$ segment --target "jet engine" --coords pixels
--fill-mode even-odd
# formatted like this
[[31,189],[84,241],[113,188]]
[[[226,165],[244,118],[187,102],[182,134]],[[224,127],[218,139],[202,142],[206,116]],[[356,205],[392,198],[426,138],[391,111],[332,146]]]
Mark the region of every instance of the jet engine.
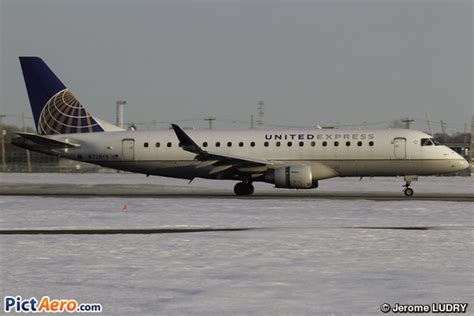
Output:
[[303,189],[316,188],[318,185],[318,181],[312,177],[311,167],[307,165],[291,165],[289,166],[279,167],[268,171],[265,175],[265,181],[271,183],[275,184],[275,187],[280,188],[288,188]]

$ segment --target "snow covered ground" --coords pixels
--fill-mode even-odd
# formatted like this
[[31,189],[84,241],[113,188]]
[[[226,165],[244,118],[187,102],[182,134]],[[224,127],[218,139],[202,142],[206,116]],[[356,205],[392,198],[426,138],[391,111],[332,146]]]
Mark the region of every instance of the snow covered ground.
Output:
[[[474,208],[472,203],[431,201],[303,200],[262,199],[142,198],[72,198],[0,196],[0,229],[46,228],[51,229],[156,228],[257,228],[253,230],[189,233],[132,235],[0,235],[0,296],[13,295],[60,298],[74,298],[81,302],[102,303],[104,315],[220,315],[224,314],[247,315],[382,315],[379,308],[382,303],[429,304],[436,302],[470,302],[467,314],[474,315]],[[124,174],[43,175],[0,174],[0,186],[12,183],[63,183],[106,184],[110,183],[187,185],[185,181]],[[376,179],[336,179],[321,182],[322,190],[375,191],[398,190],[403,181],[390,178]],[[415,185],[417,192],[472,192],[472,178],[437,178],[421,178]],[[232,182],[197,181],[190,185],[232,189]],[[416,228],[421,229],[382,229],[386,227]]]

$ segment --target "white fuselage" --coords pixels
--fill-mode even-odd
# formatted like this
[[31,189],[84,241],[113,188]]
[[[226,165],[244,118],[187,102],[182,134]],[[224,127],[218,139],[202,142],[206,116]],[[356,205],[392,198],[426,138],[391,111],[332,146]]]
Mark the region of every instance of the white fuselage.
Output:
[[[468,162],[445,145],[421,145],[422,139],[433,139],[428,134],[412,130],[356,130],[312,129],[307,130],[264,131],[259,130],[239,131],[203,131],[189,130],[185,132],[203,149],[215,153],[265,160],[273,162],[266,170],[283,166],[304,164],[311,167],[312,174],[315,179],[324,179],[339,176],[380,176],[429,175],[454,172],[468,168]],[[190,179],[198,177],[216,179],[239,179],[238,175],[224,172],[212,172],[212,167],[194,159],[196,155],[181,148],[177,137],[173,130],[148,132],[138,131],[124,131],[81,134],[68,134],[49,136],[55,139],[81,145],[80,147],[59,151],[60,155],[66,158],[83,161],[108,167],[151,175],[174,177]],[[265,181],[256,177],[254,181]],[[249,170],[255,174],[259,170]]]

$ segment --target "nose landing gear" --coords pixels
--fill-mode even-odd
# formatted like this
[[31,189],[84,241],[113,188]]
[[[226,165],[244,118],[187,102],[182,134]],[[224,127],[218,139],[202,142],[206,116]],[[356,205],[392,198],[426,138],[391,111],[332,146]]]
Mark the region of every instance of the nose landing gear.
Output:
[[239,182],[241,183],[237,183],[234,187],[234,191],[236,195],[241,196],[252,195],[254,192],[254,187],[251,182]]
[[412,196],[414,194],[414,190],[411,188],[410,187],[412,181],[416,181],[417,179],[417,177],[415,176],[406,176],[404,177],[405,183],[405,185],[403,185],[404,189],[403,188],[403,193],[408,197]]
[[409,197],[413,195],[414,194],[414,190],[411,188],[410,188],[408,184],[406,184],[404,185],[405,189],[404,187],[403,191],[405,195],[405,196]]

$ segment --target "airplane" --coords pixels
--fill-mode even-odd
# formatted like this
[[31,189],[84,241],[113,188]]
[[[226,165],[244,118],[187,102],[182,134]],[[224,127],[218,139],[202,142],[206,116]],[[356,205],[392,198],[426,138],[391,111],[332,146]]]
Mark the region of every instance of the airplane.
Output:
[[246,196],[254,193],[253,182],[273,183],[276,188],[299,189],[317,188],[320,180],[336,177],[357,177],[404,176],[403,192],[408,197],[414,195],[410,183],[419,176],[435,175],[460,171],[469,167],[469,163],[461,156],[428,134],[419,131],[403,129],[371,130],[350,130],[328,129],[224,131],[218,130],[183,130],[178,124],[172,124],[170,130],[156,131],[136,131],[126,130],[91,115],[40,57],[19,57],[28,95],[34,118],[37,133],[18,132],[19,137],[12,140],[13,145],[34,151],[120,170],[150,175],[187,179],[191,181],[195,178],[238,180],[234,188],[235,195]]

